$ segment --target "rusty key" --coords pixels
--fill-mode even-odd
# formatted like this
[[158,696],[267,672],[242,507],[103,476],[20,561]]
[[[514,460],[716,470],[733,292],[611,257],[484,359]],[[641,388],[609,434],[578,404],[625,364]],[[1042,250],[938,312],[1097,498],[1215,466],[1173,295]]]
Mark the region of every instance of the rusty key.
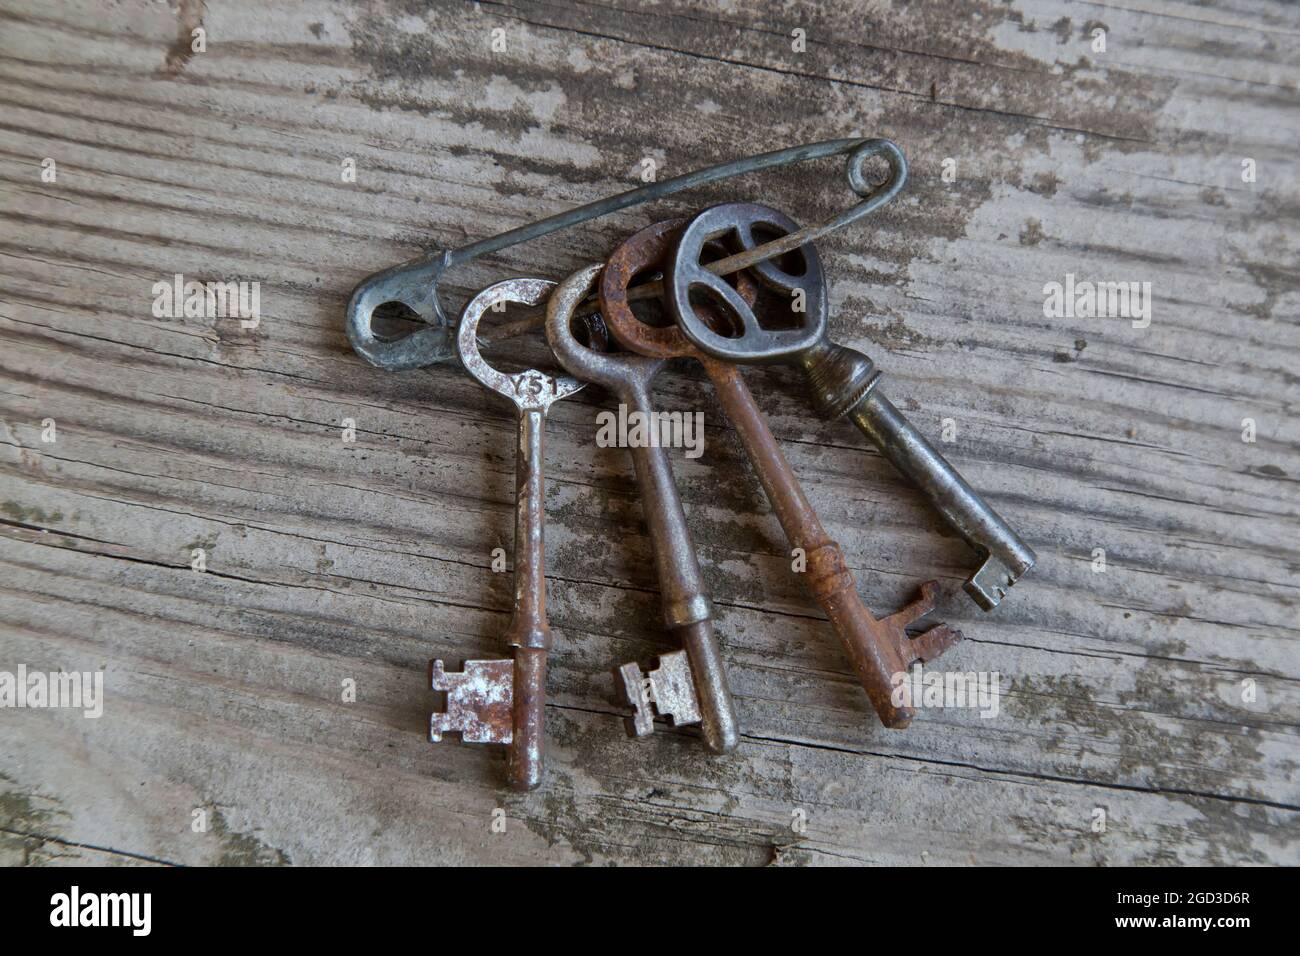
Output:
[[[802,548],[807,558],[806,585],[826,612],[884,726],[906,728],[914,714],[911,707],[893,700],[894,679],[917,661],[931,661],[962,637],[959,632],[943,624],[935,625],[916,638],[908,636],[904,627],[931,611],[938,592],[934,581],[924,583],[917,598],[895,613],[878,620],[862,602],[839,546],[824,530],[757,407],[736,366],[707,356],[690,343],[678,327],[654,327],[640,321],[630,309],[627,286],[636,275],[663,268],[687,220],[681,219],[652,224],[631,237],[610,257],[601,279],[600,302],[606,325],[620,345],[653,358],[692,357],[702,362],[793,548]],[[731,285],[721,298],[742,300]]]
[[541,304],[556,285],[547,279],[521,278],[500,281],[484,289],[467,304],[461,316],[457,338],[458,355],[467,371],[485,387],[505,397],[516,406],[519,430],[516,463],[515,567],[515,605],[505,639],[512,652],[513,660],[465,661],[462,673],[446,673],[441,660],[430,662],[431,688],[447,692],[446,712],[432,714],[430,738],[437,743],[445,731],[460,731],[463,741],[508,745],[508,784],[516,790],[532,790],[540,784],[543,775],[546,662],[551,639],[546,613],[544,561],[544,431],[546,414],[553,403],[576,393],[585,384],[569,376],[550,376],[533,369],[507,375],[489,366],[479,352],[476,333],[483,314],[498,303],[511,302],[532,306]]
[[[641,496],[643,513],[649,531],[661,593],[665,626],[678,637],[683,650],[659,656],[659,668],[644,673],[637,663],[623,664],[617,672],[625,697],[635,711],[628,728],[637,737],[652,733],[654,713],[672,717],[674,726],[700,723],[707,748],[719,754],[735,748],[739,737],[736,714],[712,620],[712,604],[706,592],[668,457],[660,445],[647,443],[630,448]],[[580,269],[559,285],[548,301],[546,327],[547,339],[560,364],[576,378],[608,388],[630,412],[639,412],[650,421],[652,380],[666,362],[629,353],[607,353],[584,346],[574,334],[571,325],[577,305],[594,290],[603,262]]]
[[[758,314],[700,260],[708,246],[721,243],[728,255],[746,251],[777,234],[784,235],[798,231],[797,224],[778,210],[750,203],[729,203],[707,209],[689,223],[666,265],[665,294],[686,338],[712,358],[744,364],[791,363],[802,367],[815,408],[823,417],[833,420],[847,415],[901,473],[913,481],[948,523],[982,559],[980,565],[964,584],[968,594],[984,611],[995,609],[1010,588],[1036,561],[1035,553],[877,388],[880,372],[863,352],[830,342],[827,335],[827,294],[821,260],[812,242],[788,254],[786,268],[777,260],[768,260],[750,267],[761,283],[787,300],[799,296],[798,308],[778,308],[779,316]],[[702,297],[723,302],[727,320],[712,329],[689,304]]]

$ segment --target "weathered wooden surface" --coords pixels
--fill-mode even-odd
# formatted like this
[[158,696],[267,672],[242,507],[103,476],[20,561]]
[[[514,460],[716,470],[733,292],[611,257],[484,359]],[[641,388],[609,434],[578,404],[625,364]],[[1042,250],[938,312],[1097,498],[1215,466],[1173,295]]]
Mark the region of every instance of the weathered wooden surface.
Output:
[[[1297,863],[1298,583],[1300,300],[1297,285],[1300,12],[1286,4],[984,2],[754,6],[729,2],[400,4],[0,1],[0,669],[106,669],[104,717],[49,710],[0,710],[0,858],[7,862]],[[967,633],[947,667],[998,672],[1009,686],[996,720],[958,709],[924,711],[906,733],[880,729],[823,619],[789,572],[781,532],[696,368],[675,369],[660,385],[664,407],[706,410],[707,454],[674,462],[717,607],[745,735],[737,754],[709,758],[686,730],[625,739],[608,669],[663,649],[653,575],[626,452],[594,447],[595,391],[555,407],[548,435],[548,554],[552,627],[549,783],[532,796],[501,793],[499,749],[426,743],[426,660],[496,655],[510,600],[510,576],[489,571],[491,549],[511,545],[512,425],[508,410],[452,366],[398,375],[369,368],[348,349],[341,321],[348,290],[370,271],[631,187],[650,156],[665,176],[772,147],[858,134],[891,136],[906,149],[914,172],[906,195],[865,224],[824,243],[839,338],[869,350],[886,371],[888,393],[929,436],[951,417],[958,432],[944,451],[1030,541],[1041,561],[994,614],[981,614],[959,591],[972,557],[850,425],[813,422],[788,372],[756,370],[749,378],[829,531],[843,543],[869,605],[885,612],[931,575],[945,588],[938,615]],[[646,222],[728,197],[765,201],[812,221],[849,199],[836,165],[749,179],[546,239],[449,275],[450,301],[509,273],[562,277]],[[261,282],[262,324],[153,318],[151,286],[171,276]],[[1044,318],[1042,286],[1066,275],[1153,283],[1153,321]],[[184,39],[201,23],[208,50],[188,56]],[[340,181],[343,158],[356,158],[357,183]],[[190,829],[196,807],[211,815],[206,834]],[[195,547],[207,549],[207,573],[190,570]],[[341,441],[342,419],[356,419],[357,442]]]

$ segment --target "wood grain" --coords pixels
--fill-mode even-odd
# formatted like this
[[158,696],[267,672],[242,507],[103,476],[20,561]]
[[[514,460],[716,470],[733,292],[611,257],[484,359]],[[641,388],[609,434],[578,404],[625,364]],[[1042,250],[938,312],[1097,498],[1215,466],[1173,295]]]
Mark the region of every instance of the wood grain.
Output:
[[[1299,863],[1300,342],[1297,270],[1300,14],[1288,4],[990,2],[749,6],[713,0],[630,3],[179,3],[0,0],[0,669],[105,669],[108,699],[99,721],[61,710],[0,710],[0,861],[8,863],[1046,863]],[[853,135],[888,135],[906,150],[913,172],[905,195],[864,224],[823,242],[837,338],[874,356],[891,397],[932,440],[952,418],[957,437],[942,450],[1037,550],[1040,562],[993,614],[981,614],[959,590],[973,557],[849,424],[814,421],[788,371],[746,373],[823,522],[844,547],[868,604],[883,614],[933,576],[944,590],[937,615],[967,634],[945,667],[1000,673],[1005,690],[996,719],[959,709],[925,709],[906,733],[879,727],[823,617],[798,586],[776,521],[698,370],[684,364],[659,380],[662,406],[706,412],[706,455],[673,460],[716,609],[745,737],[735,755],[708,757],[688,730],[625,738],[609,669],[664,650],[654,575],[627,452],[595,447],[594,411],[613,402],[595,389],[553,408],[547,438],[549,601],[555,638],[548,710],[550,778],[535,795],[503,794],[498,750],[426,741],[425,662],[497,655],[511,601],[510,575],[490,571],[491,549],[512,545],[513,423],[507,409],[453,366],[392,375],[367,366],[348,349],[341,316],[350,288],[369,272],[636,186],[645,156],[666,176],[769,148]],[[700,191],[504,252],[447,276],[447,307],[507,274],[568,275],[645,223],[731,197],[766,202],[810,223],[849,201],[838,167],[829,161]],[[153,318],[151,286],[173,276],[260,282],[262,321]],[[1153,321],[1044,318],[1043,285],[1066,277],[1152,283]],[[208,49],[189,53],[186,37],[201,24]],[[206,549],[207,572],[190,570],[192,549]]]

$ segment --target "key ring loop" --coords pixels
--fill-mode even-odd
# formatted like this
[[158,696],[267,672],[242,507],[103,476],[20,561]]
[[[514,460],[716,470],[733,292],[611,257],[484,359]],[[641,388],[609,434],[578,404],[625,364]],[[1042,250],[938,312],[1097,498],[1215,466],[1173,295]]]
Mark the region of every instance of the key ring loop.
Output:
[[[891,140],[852,138],[813,143],[765,153],[710,167],[611,196],[456,249],[442,251],[372,274],[355,287],[347,307],[347,335],[355,351],[374,366],[396,371],[415,369],[450,359],[456,352],[452,329],[438,296],[438,282],[448,269],[472,260],[629,207],[663,198],[691,188],[744,174],[847,153],[846,176],[850,187],[863,201],[823,223],[786,236],[713,265],[718,274],[735,271],[776,256],[853,223],[891,200],[905,185],[909,168],[902,152]],[[386,340],[376,336],[372,324],[374,310],[390,301],[404,304],[430,325],[397,340]],[[889,165],[889,176],[879,186],[869,182],[864,165],[874,156],[882,156]]]
[[510,302],[527,305],[539,305],[550,296],[557,284],[549,280],[533,278],[516,278],[497,282],[480,291],[466,306],[462,314],[456,344],[461,362],[472,377],[485,387],[511,401],[522,411],[537,410],[544,412],[556,401],[566,398],[582,389],[585,383],[569,375],[549,375],[536,369],[529,369],[511,374],[503,372],[488,364],[479,351],[476,334],[481,320],[487,311],[499,303]]

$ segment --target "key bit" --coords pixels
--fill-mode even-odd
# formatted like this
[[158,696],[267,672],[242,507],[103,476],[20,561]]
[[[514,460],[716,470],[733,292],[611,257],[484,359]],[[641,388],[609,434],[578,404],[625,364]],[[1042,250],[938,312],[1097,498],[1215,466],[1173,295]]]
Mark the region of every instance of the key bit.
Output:
[[659,667],[645,674],[636,662],[623,664],[617,671],[627,700],[635,710],[635,715],[626,719],[629,735],[639,737],[652,734],[654,715],[671,717],[674,727],[698,723],[702,718],[686,651],[677,651],[659,656]]
[[443,661],[435,659],[430,664],[430,688],[447,694],[446,711],[431,715],[430,736],[431,742],[439,742],[446,732],[460,732],[462,742],[508,744],[512,742],[513,660],[472,660],[464,662],[460,673],[445,671]]
[[1007,591],[1016,581],[1022,573],[1032,567],[1037,557],[1025,546],[1021,549],[1015,549],[1011,551],[1013,566],[1009,565],[997,556],[989,555],[980,567],[964,585],[965,589],[982,608],[989,610],[997,606],[1006,595]]

